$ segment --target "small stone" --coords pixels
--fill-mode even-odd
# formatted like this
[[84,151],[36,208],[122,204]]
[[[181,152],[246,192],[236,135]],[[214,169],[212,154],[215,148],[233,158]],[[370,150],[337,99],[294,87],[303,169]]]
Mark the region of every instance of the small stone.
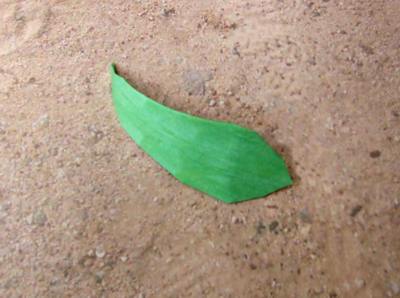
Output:
[[351,211],[350,215],[351,217],[355,217],[362,209],[363,207],[360,205],[356,205]]
[[329,298],[337,298],[338,296],[336,292],[335,291],[331,291],[329,294]]
[[98,258],[102,258],[106,255],[106,251],[104,250],[103,246],[97,246],[95,252],[96,257]]
[[241,57],[240,52],[238,48],[238,45],[235,45],[232,49],[232,54],[234,55],[238,55],[236,56]]
[[83,265],[86,267],[91,267],[94,263],[94,258],[90,257],[88,257],[84,260]]
[[278,228],[279,224],[279,222],[275,220],[276,221],[271,222],[269,226],[269,230],[272,232],[276,230]]
[[328,130],[333,131],[335,130],[335,126],[332,119],[329,116],[326,120],[325,126]]
[[46,114],[45,114],[41,116],[40,115],[39,119],[32,124],[32,128],[40,128],[47,127],[49,123],[49,116]]
[[375,150],[370,152],[370,157],[373,158],[377,158],[381,156],[381,152],[379,150]]
[[188,95],[204,95],[205,91],[205,79],[204,79],[202,74],[196,70],[187,70],[183,75],[184,86],[185,90],[190,94]]
[[308,210],[308,209],[305,208],[303,209],[299,212],[299,217],[302,222],[306,223],[310,223],[312,222],[312,218]]
[[33,223],[33,216],[31,213],[26,219],[27,224],[32,225]]
[[306,226],[302,226],[299,231],[300,231],[300,234],[304,236],[308,236],[310,232],[311,228],[311,226],[309,225],[304,225]]
[[125,256],[121,256],[120,259],[122,262],[125,262],[129,259]]
[[94,253],[93,249],[92,249],[88,251],[87,255],[90,257],[94,257],[95,255],[95,251]]
[[266,227],[262,222],[259,222],[256,226],[256,230],[257,234],[261,234],[265,231]]
[[365,281],[362,279],[357,278],[357,280],[356,278],[354,282],[356,286],[356,287],[360,289],[361,288],[365,286]]
[[34,212],[31,219],[31,223],[38,226],[44,226],[47,221],[47,217],[45,213],[41,210],[38,210]]
[[316,10],[314,10],[313,9],[312,14],[314,17],[317,17],[321,16],[321,15],[320,11]]
[[94,125],[89,125],[88,128],[87,128],[90,135],[90,138],[93,144],[95,144],[102,140],[105,136],[106,134],[99,128]]
[[175,14],[175,9],[173,8],[168,8],[170,9],[164,8],[161,11],[161,15],[165,17],[169,17],[170,15]]
[[216,105],[216,101],[212,99],[212,101],[211,99],[208,105],[211,107],[214,107]]
[[231,220],[232,224],[235,224],[240,223],[240,219],[238,217],[234,216],[233,215]]
[[97,283],[101,283],[102,282],[105,275],[106,274],[102,271],[99,271],[95,273],[95,278]]
[[11,204],[10,202],[6,202],[0,205],[0,211],[8,211],[10,209],[11,205]]
[[273,279],[271,283],[271,285],[274,289],[277,285],[277,283],[275,279]]
[[391,291],[394,295],[396,295],[400,294],[400,287],[399,283],[397,283],[393,281],[391,281],[389,285],[389,287]]
[[49,283],[49,285],[53,287],[54,286],[55,286],[60,282],[59,278],[55,277],[51,279]]
[[57,179],[63,179],[65,177],[65,173],[64,169],[60,169],[62,168],[58,169],[56,175]]

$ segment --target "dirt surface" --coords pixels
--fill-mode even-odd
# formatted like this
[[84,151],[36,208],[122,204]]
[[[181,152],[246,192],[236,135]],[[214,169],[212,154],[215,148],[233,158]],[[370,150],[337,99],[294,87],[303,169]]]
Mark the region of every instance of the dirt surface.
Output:
[[[335,0],[179,1],[7,1],[0,0],[0,297],[386,297],[400,297],[400,2],[396,0]],[[207,118],[231,121],[258,131],[285,157],[295,181],[294,186],[264,198],[235,205],[224,204],[179,183],[138,148],[120,127],[112,105],[108,68],[111,62],[117,63],[119,69],[139,90],[170,107]]]

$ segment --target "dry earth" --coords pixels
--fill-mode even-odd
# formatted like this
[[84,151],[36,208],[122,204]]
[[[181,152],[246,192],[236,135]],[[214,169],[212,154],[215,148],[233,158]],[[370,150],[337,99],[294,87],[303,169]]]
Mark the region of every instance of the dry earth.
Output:
[[[0,1],[0,297],[375,297],[400,297],[400,0],[307,0],[95,1]],[[111,62],[116,62],[121,72],[141,91],[170,107],[207,118],[231,121],[256,130],[281,152],[290,166],[296,185],[265,198],[234,205],[224,204],[179,183],[138,148],[120,127],[112,106],[108,68]]]

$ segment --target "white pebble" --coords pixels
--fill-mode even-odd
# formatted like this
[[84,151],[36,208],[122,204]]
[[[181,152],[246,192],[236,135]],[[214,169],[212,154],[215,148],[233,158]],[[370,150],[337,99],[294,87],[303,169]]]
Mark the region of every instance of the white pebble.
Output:
[[103,247],[101,246],[97,246],[96,248],[95,255],[96,253],[96,257],[101,258],[103,258],[106,254],[106,253]]

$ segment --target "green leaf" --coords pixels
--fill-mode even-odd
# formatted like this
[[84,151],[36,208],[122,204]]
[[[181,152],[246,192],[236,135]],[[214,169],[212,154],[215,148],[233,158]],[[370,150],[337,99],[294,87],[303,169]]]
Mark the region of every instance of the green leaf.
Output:
[[113,101],[122,126],[137,144],[148,154],[181,182],[227,203],[233,203],[261,197],[293,184],[283,159],[254,131],[229,123],[204,119],[186,114],[166,107],[147,97],[133,88],[124,78],[118,75],[113,64],[111,68]]

